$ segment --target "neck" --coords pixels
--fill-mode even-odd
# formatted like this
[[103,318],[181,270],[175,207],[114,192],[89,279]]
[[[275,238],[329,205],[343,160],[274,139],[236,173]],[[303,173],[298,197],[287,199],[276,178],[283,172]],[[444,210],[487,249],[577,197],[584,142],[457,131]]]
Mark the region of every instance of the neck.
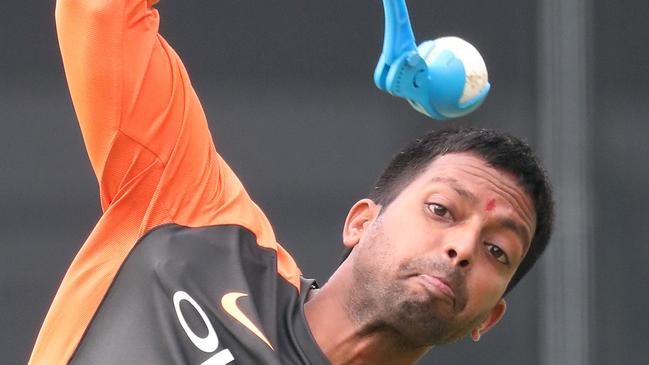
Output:
[[424,354],[430,348],[414,347],[406,346],[398,339],[402,338],[392,330],[374,323],[358,323],[350,317],[347,303],[348,293],[351,288],[343,277],[350,277],[340,272],[346,270],[343,264],[326,285],[312,294],[305,306],[305,315],[310,329],[317,343],[323,352],[333,365],[353,365],[368,364],[379,365],[412,364]]

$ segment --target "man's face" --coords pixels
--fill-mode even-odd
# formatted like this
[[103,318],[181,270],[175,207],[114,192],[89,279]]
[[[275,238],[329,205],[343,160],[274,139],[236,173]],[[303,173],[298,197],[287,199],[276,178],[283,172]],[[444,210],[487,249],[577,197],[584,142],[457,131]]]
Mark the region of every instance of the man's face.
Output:
[[[499,320],[504,310],[503,294],[516,269],[524,258],[534,233],[536,219],[532,200],[512,175],[488,166],[484,160],[469,153],[452,153],[437,158],[384,209],[367,203],[368,222],[356,221],[359,234],[355,237],[346,227],[345,244],[355,247],[351,256],[353,289],[350,293],[349,311],[356,321],[371,326],[384,327],[399,334],[410,345],[427,346],[451,342],[463,337],[476,328],[486,331]],[[353,225],[354,221],[351,212],[347,223]]]

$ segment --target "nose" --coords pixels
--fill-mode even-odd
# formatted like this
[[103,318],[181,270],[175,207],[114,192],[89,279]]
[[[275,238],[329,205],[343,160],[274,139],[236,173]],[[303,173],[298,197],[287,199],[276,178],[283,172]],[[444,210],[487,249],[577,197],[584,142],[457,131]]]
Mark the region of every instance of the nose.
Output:
[[[472,260],[466,255],[460,255],[456,249],[454,248],[448,248],[446,252],[448,256],[451,260],[453,264],[460,267],[461,268],[465,268],[469,266]],[[465,251],[461,251],[459,252],[463,252]]]
[[450,260],[452,264],[462,269],[468,269],[473,264],[474,260],[475,249],[477,245],[478,239],[477,235],[469,234],[455,236],[448,244],[446,244],[444,249],[446,254]]

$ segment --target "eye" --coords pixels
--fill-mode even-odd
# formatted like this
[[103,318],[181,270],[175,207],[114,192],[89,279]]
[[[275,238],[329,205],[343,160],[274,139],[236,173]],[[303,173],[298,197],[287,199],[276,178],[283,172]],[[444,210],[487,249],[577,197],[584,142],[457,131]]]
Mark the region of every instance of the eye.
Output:
[[509,259],[506,253],[498,246],[490,243],[486,243],[487,248],[489,252],[495,259],[504,264],[509,264]]
[[427,203],[428,207],[431,212],[440,217],[448,219],[452,219],[453,218],[449,210],[444,206],[440,204],[434,203]]

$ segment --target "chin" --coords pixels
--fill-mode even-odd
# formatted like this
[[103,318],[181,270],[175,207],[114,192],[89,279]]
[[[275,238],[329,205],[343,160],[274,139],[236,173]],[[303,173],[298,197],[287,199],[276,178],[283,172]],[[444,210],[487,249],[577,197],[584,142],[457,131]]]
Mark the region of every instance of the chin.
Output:
[[469,330],[464,327],[470,327],[457,322],[457,318],[454,314],[448,303],[435,301],[431,302],[428,297],[425,301],[416,296],[397,304],[398,308],[394,308],[394,315],[391,321],[392,325],[396,332],[400,333],[406,343],[413,347],[427,347],[441,345],[455,342],[464,337]]

